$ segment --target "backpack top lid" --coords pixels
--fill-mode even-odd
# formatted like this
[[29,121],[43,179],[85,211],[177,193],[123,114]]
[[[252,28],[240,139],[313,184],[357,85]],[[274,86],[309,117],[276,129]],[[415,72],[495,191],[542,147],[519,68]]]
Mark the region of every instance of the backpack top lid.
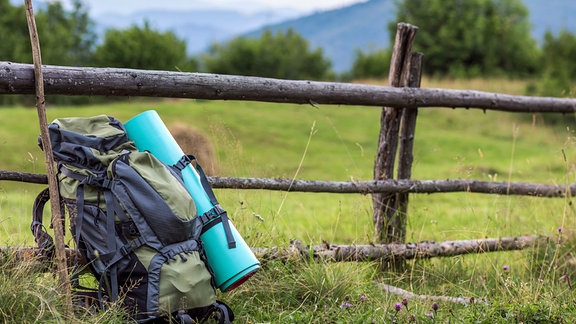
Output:
[[124,126],[118,121],[112,117],[104,115],[98,115],[100,116],[88,117],[89,118],[77,117],[55,119],[53,123],[57,124],[62,129],[88,136],[103,138],[108,138],[125,134]]
[[[91,117],[76,117],[56,119],[49,127],[50,136],[52,140],[52,150],[60,171],[65,173],[60,177],[60,193],[64,198],[75,199],[78,186],[87,181],[72,175],[83,176],[91,176],[95,179],[107,179],[126,188],[114,193],[121,200],[123,207],[129,209],[132,200],[136,200],[137,210],[148,216],[147,221],[151,223],[152,227],[163,243],[179,241],[199,236],[199,222],[189,222],[196,218],[197,212],[194,202],[173,168],[165,165],[148,152],[139,152],[133,141],[128,138],[124,125],[113,117],[102,115]],[[83,201],[95,203],[101,200],[99,190],[90,185],[83,188]],[[172,214],[176,217],[167,217]]]
[[[137,151],[133,142],[128,138],[124,127],[122,123],[114,118],[104,115],[90,117],[76,117],[55,119],[49,126],[49,131],[54,159],[58,162],[72,165],[97,171],[103,171],[118,154],[124,150],[131,151]],[[40,137],[38,143],[42,146]]]

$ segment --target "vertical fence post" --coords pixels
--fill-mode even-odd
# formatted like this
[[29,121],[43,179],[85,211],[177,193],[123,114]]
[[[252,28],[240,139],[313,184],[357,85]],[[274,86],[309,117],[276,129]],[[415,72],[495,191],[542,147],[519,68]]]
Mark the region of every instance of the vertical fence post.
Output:
[[[397,179],[410,179],[411,175],[413,159],[413,151],[418,110],[417,108],[403,108],[401,116],[399,142],[398,162]],[[398,206],[397,217],[395,218],[396,222],[392,223],[390,227],[394,228],[397,232],[402,234],[400,241],[405,241],[409,194],[405,192],[400,192],[397,194]],[[416,88],[420,87],[422,74],[423,53],[412,53],[410,57],[410,64],[408,81],[407,86]]]
[[[400,124],[402,109],[398,107],[383,107],[380,122],[381,127],[378,142],[378,149],[375,161],[374,172],[374,180],[394,179],[394,165],[398,148]],[[399,226],[398,224],[406,221],[405,215],[400,215],[398,207],[398,194],[377,193],[372,195],[373,205],[373,220],[375,228],[375,239],[382,243],[403,242],[405,238],[405,226]],[[398,23],[397,30],[392,56],[389,75],[389,85],[395,87],[403,87],[408,85],[411,53],[413,43],[418,27],[404,23]]]

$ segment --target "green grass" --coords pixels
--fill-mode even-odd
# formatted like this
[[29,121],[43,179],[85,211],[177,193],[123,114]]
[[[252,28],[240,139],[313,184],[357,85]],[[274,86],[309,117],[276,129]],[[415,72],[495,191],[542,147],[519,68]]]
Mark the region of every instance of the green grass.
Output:
[[[156,109],[167,124],[184,120],[205,132],[215,144],[220,175],[239,177],[272,177],[347,181],[371,179],[380,115],[378,108],[323,106],[318,109],[308,106],[240,102],[180,101],[142,102],[74,108],[49,108],[49,120],[66,116],[87,116],[107,113],[125,121],[143,110]],[[539,182],[549,184],[572,183],[575,157],[573,135],[570,130],[554,130],[519,120],[510,114],[473,110],[423,109],[419,114],[415,146],[413,179],[467,179]],[[366,243],[372,239],[371,208],[370,197],[352,194],[289,193],[266,191],[217,190],[219,198],[241,227],[256,231],[265,244],[286,244],[289,238],[318,242],[322,240],[340,243]],[[408,239],[412,241],[477,238],[553,232],[557,227],[573,224],[573,215],[564,213],[566,202],[561,199],[547,199],[457,193],[453,194],[411,195],[409,214]],[[43,154],[37,146],[37,125],[21,120],[35,120],[35,109],[12,108],[0,110],[0,150],[2,154],[0,169],[43,173]],[[31,243],[27,225],[31,211],[31,200],[43,186],[2,182],[0,186],[0,233],[11,233],[0,241]],[[254,212],[262,217],[264,222],[255,217]]]
[[[367,180],[371,178],[378,131],[379,108],[323,106],[318,109],[308,106],[284,105],[243,102],[180,101],[142,102],[75,108],[49,109],[49,120],[65,116],[85,116],[108,113],[124,121],[146,109],[156,109],[167,124],[177,121],[185,121],[206,132],[216,146],[220,175],[240,177],[271,177],[330,180]],[[511,114],[471,110],[423,109],[419,115],[416,137],[413,179],[467,179],[540,182],[548,184],[564,184],[572,182],[575,155],[573,137],[569,130],[554,130],[520,121]],[[316,241],[325,240],[342,243],[353,242],[367,242],[372,238],[370,197],[351,194],[315,194],[256,191],[218,190],[218,195],[224,206],[240,219],[239,224],[263,233],[266,244],[285,244],[288,238]],[[411,195],[408,239],[416,241],[426,240],[455,239],[550,232],[571,218],[564,217],[565,200],[559,199],[544,199],[457,193],[455,194]],[[0,149],[3,153],[0,169],[42,173],[44,167],[43,154],[36,145],[38,132],[33,109],[11,108],[1,110]],[[0,233],[11,233],[10,237],[0,236],[0,243],[7,240],[31,242],[27,231],[12,231],[19,224],[11,224],[13,220],[29,218],[32,198],[42,186],[0,182]],[[252,213],[262,216],[266,221],[260,222]]]
[[[563,227],[563,241],[559,244],[554,240],[533,251],[507,252],[410,262],[400,271],[389,271],[371,263],[326,264],[317,262],[267,262],[256,276],[238,289],[220,297],[231,304],[241,322],[345,323],[386,322],[430,322],[432,313],[439,322],[572,322],[576,317],[576,296],[572,288],[576,278],[567,281],[565,275],[575,270],[571,265],[573,246],[572,237],[576,219],[571,199],[506,196],[466,193],[414,195],[410,196],[407,239],[411,241],[471,239],[532,234],[558,236],[557,228]],[[81,107],[49,107],[48,118],[108,114],[124,121],[144,110],[156,109],[165,123],[186,122],[203,131],[215,145],[219,175],[238,177],[271,177],[346,181],[371,179],[379,127],[380,109],[367,107],[311,106],[241,102],[178,100],[135,100],[129,103]],[[487,111],[434,108],[420,109],[415,142],[413,179],[475,179],[489,181],[520,181],[562,185],[573,183],[576,157],[574,134],[571,129],[552,129],[513,114]],[[365,244],[373,241],[371,197],[353,194],[288,193],[272,191],[219,189],[216,193],[223,207],[227,209],[239,231],[251,246],[287,245],[294,238],[306,244],[319,244],[323,241],[346,244]],[[44,173],[43,155],[36,145],[38,134],[35,109],[27,108],[0,108],[0,169]],[[0,181],[0,245],[33,245],[29,227],[33,197],[43,186]],[[418,294],[487,298],[490,304],[463,305],[439,302],[439,310],[434,314],[431,301],[410,300],[408,310],[394,311],[394,305],[402,298],[380,290],[374,282],[391,284]],[[511,83],[510,94],[520,91],[522,84]],[[509,83],[490,82],[490,86],[501,87]],[[444,87],[427,80],[427,87]],[[482,90],[482,83],[474,79],[475,88]]]

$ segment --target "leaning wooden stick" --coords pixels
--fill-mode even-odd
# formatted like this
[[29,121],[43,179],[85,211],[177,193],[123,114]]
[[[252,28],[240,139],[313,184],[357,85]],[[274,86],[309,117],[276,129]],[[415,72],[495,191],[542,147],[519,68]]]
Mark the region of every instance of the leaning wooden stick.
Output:
[[46,114],[44,90],[44,81],[42,71],[41,51],[31,0],[25,0],[26,8],[26,14],[28,25],[33,56],[36,96],[36,104],[41,134],[41,139],[45,154],[45,159],[51,203],[52,223],[54,231],[56,263],[56,267],[60,284],[59,287],[65,298],[65,315],[72,319],[73,313],[70,282],[66,260],[66,255],[64,239],[64,235],[56,175],[55,173],[47,122]]

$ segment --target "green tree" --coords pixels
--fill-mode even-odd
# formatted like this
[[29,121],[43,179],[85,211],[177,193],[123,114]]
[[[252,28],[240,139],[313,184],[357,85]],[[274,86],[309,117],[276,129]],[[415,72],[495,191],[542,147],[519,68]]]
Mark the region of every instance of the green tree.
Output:
[[376,78],[381,79],[387,77],[389,72],[389,65],[391,58],[391,51],[386,49],[380,49],[369,53],[365,53],[359,50],[356,51],[356,56],[349,76],[353,79],[359,79]]
[[[65,11],[60,2],[50,2],[35,11],[35,17],[41,48],[43,64],[81,66],[89,64],[96,37],[93,27],[93,22],[89,19],[84,2],[77,0],[72,0],[73,10]],[[0,46],[0,59],[21,63],[32,63],[32,55],[24,5],[13,6],[9,0],[0,0],[0,33],[1,37]],[[23,103],[27,96],[12,95],[0,98],[0,104],[8,104]],[[63,97],[56,100],[50,100],[61,102],[65,101],[69,102],[74,101],[69,98],[64,101]]]
[[152,30],[147,20],[142,28],[136,25],[124,30],[114,29],[107,30],[102,44],[95,49],[94,56],[94,61],[97,66],[108,67],[128,68],[158,70],[186,70],[195,64],[187,58],[185,41],[181,40],[172,32],[161,32]]
[[[576,55],[576,35],[573,34],[566,30],[562,30],[555,36],[550,31],[546,32],[542,49],[542,73],[538,76],[537,80],[529,85],[527,91],[529,95],[534,95],[550,97],[576,97],[576,67],[573,62]],[[556,125],[563,129],[566,127],[574,128],[576,124],[576,116],[573,114],[538,114],[540,120],[549,125]],[[532,115],[527,118],[533,119]]]
[[274,34],[268,30],[263,33],[260,38],[238,37],[224,44],[212,44],[208,54],[203,57],[203,62],[207,71],[211,73],[268,77],[287,79],[326,79],[331,77],[331,62],[323,56],[322,49],[310,50],[308,41],[291,29],[284,33],[280,32]]
[[28,30],[26,20],[24,5],[14,6],[7,0],[0,0],[0,29],[0,33],[2,36],[2,40],[0,43],[0,59],[26,63],[31,62],[31,51]]
[[94,31],[95,23],[89,18],[87,6],[80,0],[72,0],[73,9],[74,8],[69,17],[72,26],[70,30],[71,34],[71,38],[70,42],[72,50],[73,64],[77,66],[85,66],[91,63],[93,53],[97,38],[96,32]]
[[[46,7],[36,11],[35,17],[42,51],[42,59],[44,64],[51,64],[81,66],[89,62],[96,36],[93,30],[93,23],[89,18],[85,7],[82,1],[73,0],[73,11],[65,11],[60,2],[49,2]],[[32,63],[32,56],[24,5],[14,6],[7,0],[0,0],[0,33],[2,37],[0,44],[0,55],[1,59],[24,63]]]
[[573,34],[566,30],[561,30],[556,37],[549,30],[545,35],[542,50],[543,62],[543,72],[537,85],[538,91],[537,95],[559,97],[572,97],[576,96],[576,67],[574,63],[574,58],[576,58],[576,35]]
[[64,10],[60,2],[54,2],[49,4],[45,11],[41,11],[36,14],[36,20],[38,27],[39,38],[41,43],[43,63],[57,65],[80,66],[85,66],[90,62],[93,48],[96,40],[96,35],[94,31],[94,24],[89,18],[86,7],[82,1],[74,0],[72,3],[73,7],[72,11],[68,12]]
[[[402,0],[397,3],[397,20],[413,24],[419,27],[415,42],[415,50],[423,52],[425,56],[426,73],[438,75],[463,76],[482,76],[504,74],[518,76],[530,75],[537,71],[538,50],[536,42],[530,34],[530,23],[527,9],[520,0]],[[393,36],[396,30],[396,24],[388,26]]]

